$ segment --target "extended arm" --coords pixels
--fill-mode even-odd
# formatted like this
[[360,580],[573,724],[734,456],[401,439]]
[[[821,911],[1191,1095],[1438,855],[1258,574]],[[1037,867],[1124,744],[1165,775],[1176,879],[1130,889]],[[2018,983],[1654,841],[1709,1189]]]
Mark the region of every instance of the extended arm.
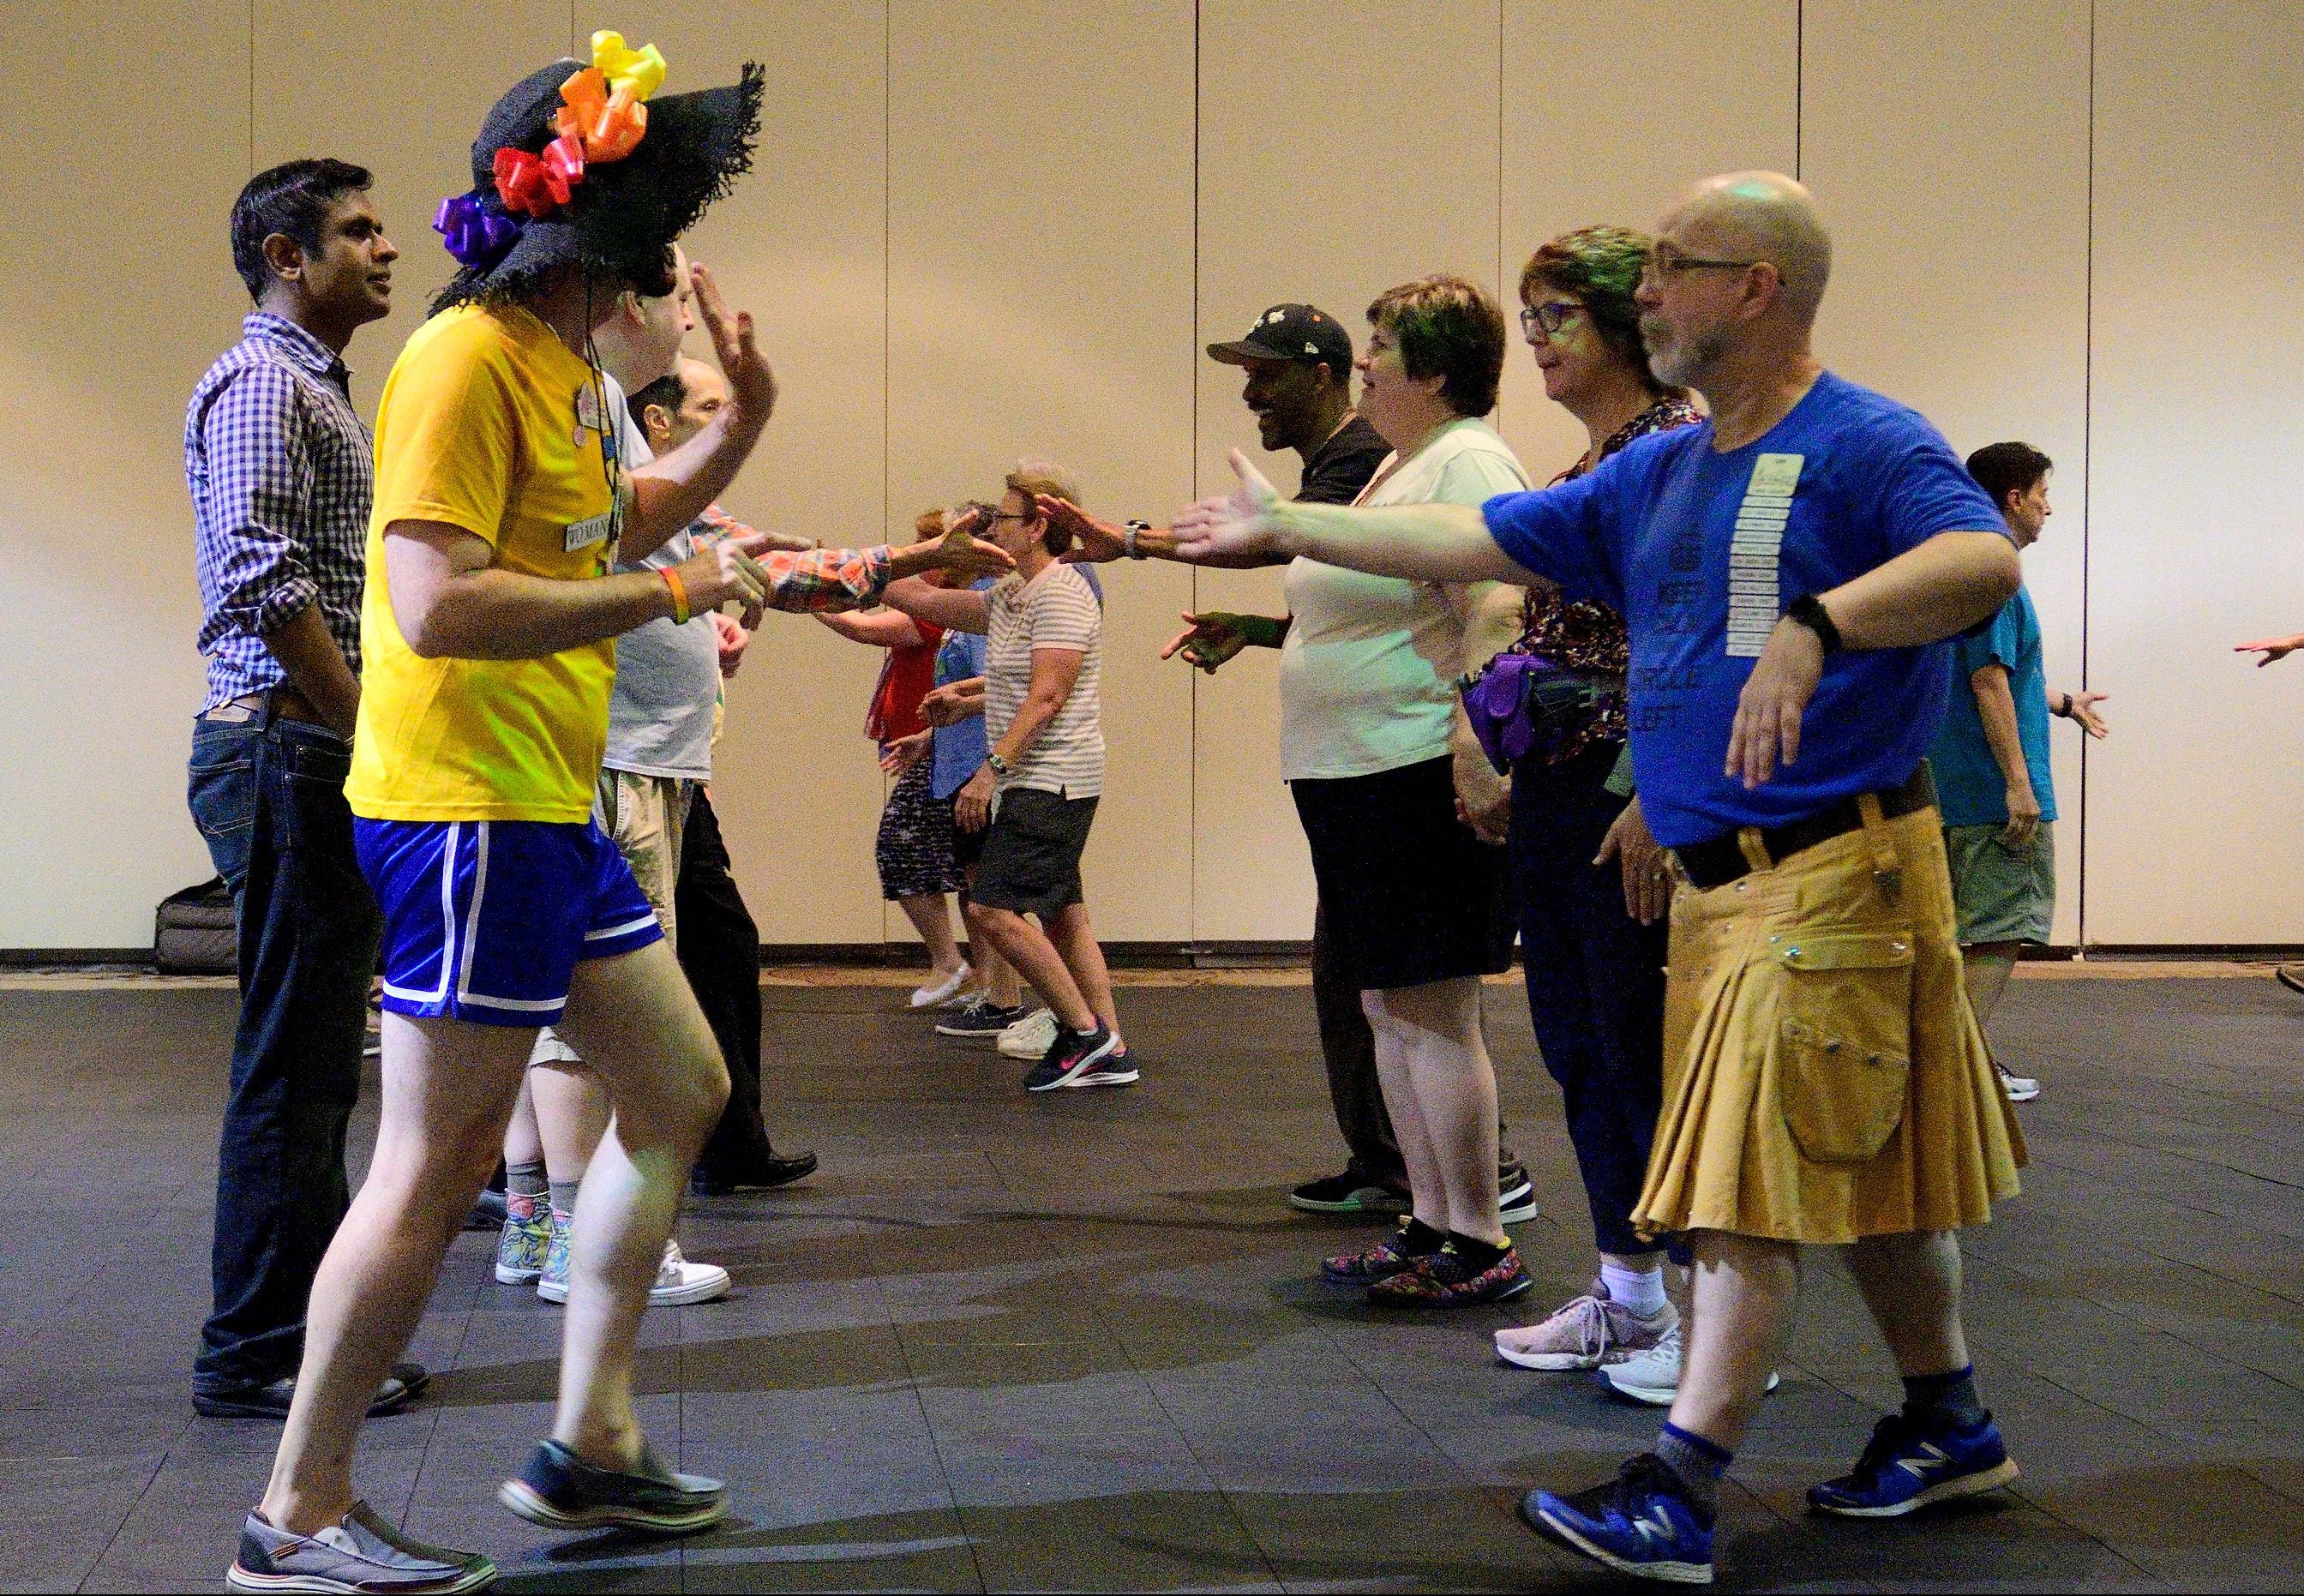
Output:
[[[1067,499],[1041,494],[1035,498],[1041,514],[1072,531],[1076,547],[1063,556],[1066,563],[1108,563],[1130,556],[1128,529],[1093,518]],[[1133,545],[1137,558],[1182,561],[1173,529],[1146,528],[1136,531]],[[1286,563],[1287,556],[1272,552],[1248,551],[1232,555],[1211,555],[1194,563],[1229,568],[1252,568]]]
[[[384,538],[386,578],[394,622],[413,652],[423,658],[540,658],[607,638],[677,612],[673,586],[659,571],[627,573],[580,581],[553,580],[493,567],[493,549],[482,538],[445,523],[403,520],[387,525]],[[746,625],[758,621],[763,585],[757,565],[738,541],[717,544],[673,570],[687,594],[691,614],[716,608],[733,598],[744,603]]]
[[820,611],[815,612],[815,618],[832,631],[853,641],[885,648],[917,646],[923,639],[911,618],[899,612],[883,611],[864,615]]
[[1194,564],[1232,564],[1232,556],[1258,554],[1286,559],[1300,556],[1376,574],[1450,582],[1495,581],[1526,582],[1531,574],[1504,554],[1477,506],[1441,504],[1361,508],[1283,502],[1263,475],[1236,449],[1230,457],[1240,485],[1226,497],[1204,500],[1178,514],[1173,530],[1178,558]]
[[892,581],[881,597],[887,606],[914,618],[945,629],[977,633],[986,632],[988,624],[983,593],[973,590],[938,588],[917,578]]
[[2086,735],[2101,740],[2108,735],[2108,723],[2094,706],[2108,700],[2109,694],[2084,690],[2075,692],[2053,692],[2049,694],[2052,713],[2061,717],[2071,719],[2080,726]]

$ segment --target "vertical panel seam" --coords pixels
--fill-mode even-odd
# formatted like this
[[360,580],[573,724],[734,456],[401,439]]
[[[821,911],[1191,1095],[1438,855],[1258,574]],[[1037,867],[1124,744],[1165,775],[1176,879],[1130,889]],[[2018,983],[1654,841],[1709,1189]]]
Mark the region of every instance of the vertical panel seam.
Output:
[[247,156],[248,175],[251,180],[256,173],[256,140],[255,119],[257,98],[257,34],[258,14],[257,0],[247,0],[248,30],[246,58],[247,64]]
[[[1202,298],[1200,251],[1202,101],[1201,59],[1204,10],[1202,0],[1195,0],[1193,11],[1191,143],[1192,147],[1191,232],[1191,287],[1192,337],[1186,352],[1190,369],[1188,432],[1188,470],[1192,502],[1199,497],[1198,434],[1201,371],[1199,353]],[[1188,878],[1187,939],[1198,943],[1203,930],[1199,917],[1199,866],[1200,744],[1199,711],[1203,672],[1187,672],[1190,695],[1188,703],[1188,734],[1190,750],[1188,781]],[[1193,614],[1200,613],[1199,569],[1195,565],[1186,567]]]
[[[883,498],[882,537],[889,536],[893,504],[891,406],[893,324],[893,0],[883,0],[883,247],[881,426]],[[889,904],[884,897],[879,905],[884,947],[894,940]],[[890,778],[883,773],[883,805],[892,789]]]
[[1795,0],[1795,109],[1793,178],[1802,182],[1805,109],[1804,101],[1805,6],[1805,0]]
[[[2090,642],[2089,616],[2093,598],[2090,560],[2093,501],[2093,360],[2095,178],[2096,154],[2096,100],[2097,61],[2096,41],[2097,0],[2090,0],[2088,10],[2084,254],[2084,314],[2081,539],[2082,586],[2080,617],[2082,691],[2088,691],[2090,679]],[[2077,941],[2083,958],[2088,946],[2088,911],[2089,808],[2088,802],[2089,738],[2080,737],[2080,765],[2077,914]]]

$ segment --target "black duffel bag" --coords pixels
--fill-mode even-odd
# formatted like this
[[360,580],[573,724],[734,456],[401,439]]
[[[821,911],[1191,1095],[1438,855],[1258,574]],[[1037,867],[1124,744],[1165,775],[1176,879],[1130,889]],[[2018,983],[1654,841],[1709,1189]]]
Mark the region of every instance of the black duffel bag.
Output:
[[159,973],[174,975],[232,975],[237,972],[237,928],[233,895],[220,877],[175,893],[162,901],[156,913],[155,964]]

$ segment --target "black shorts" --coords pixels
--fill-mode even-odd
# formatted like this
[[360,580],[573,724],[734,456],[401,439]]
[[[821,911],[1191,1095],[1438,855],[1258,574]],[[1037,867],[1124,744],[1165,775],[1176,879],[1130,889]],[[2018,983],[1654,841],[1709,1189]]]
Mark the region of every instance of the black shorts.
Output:
[[1035,788],[1013,787],[999,795],[994,818],[985,835],[977,879],[969,890],[972,901],[985,906],[1037,914],[1046,922],[1064,908],[1084,901],[1079,868],[1098,802],[1097,797],[1072,798]]
[[1387,989],[1499,972],[1509,968],[1516,931],[1506,848],[1480,843],[1456,817],[1452,758],[1444,757],[1355,778],[1298,779],[1290,785],[1310,848],[1324,923],[1339,969],[1361,990]]

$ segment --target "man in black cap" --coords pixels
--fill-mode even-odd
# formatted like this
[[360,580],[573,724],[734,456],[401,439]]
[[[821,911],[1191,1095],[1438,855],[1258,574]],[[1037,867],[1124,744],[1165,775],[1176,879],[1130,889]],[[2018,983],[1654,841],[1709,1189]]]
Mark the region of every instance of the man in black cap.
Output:
[[[1304,461],[1296,502],[1350,505],[1393,451],[1389,443],[1351,406],[1350,384],[1355,356],[1350,335],[1334,318],[1309,304],[1284,303],[1267,308],[1241,338],[1207,346],[1209,358],[1245,370],[1242,401],[1257,418],[1263,448],[1270,452],[1293,448]],[[1323,1057],[1338,1125],[1350,1154],[1343,1171],[1301,1184],[1291,1193],[1291,1205],[1310,1212],[1350,1214],[1397,1211],[1405,1205],[1406,1174],[1376,1075],[1374,1040],[1355,981],[1335,968],[1317,906],[1312,948],[1312,982]],[[1249,646],[1281,648],[1291,618],[1210,611],[1184,614],[1187,628],[1164,649],[1211,674]],[[1046,501],[1044,508],[1066,518],[1083,560],[1174,558],[1170,532],[1137,522],[1115,529],[1058,501]],[[1499,1171],[1501,1208],[1506,1223],[1524,1220],[1535,1212],[1532,1184],[1517,1159],[1504,1150]]]

